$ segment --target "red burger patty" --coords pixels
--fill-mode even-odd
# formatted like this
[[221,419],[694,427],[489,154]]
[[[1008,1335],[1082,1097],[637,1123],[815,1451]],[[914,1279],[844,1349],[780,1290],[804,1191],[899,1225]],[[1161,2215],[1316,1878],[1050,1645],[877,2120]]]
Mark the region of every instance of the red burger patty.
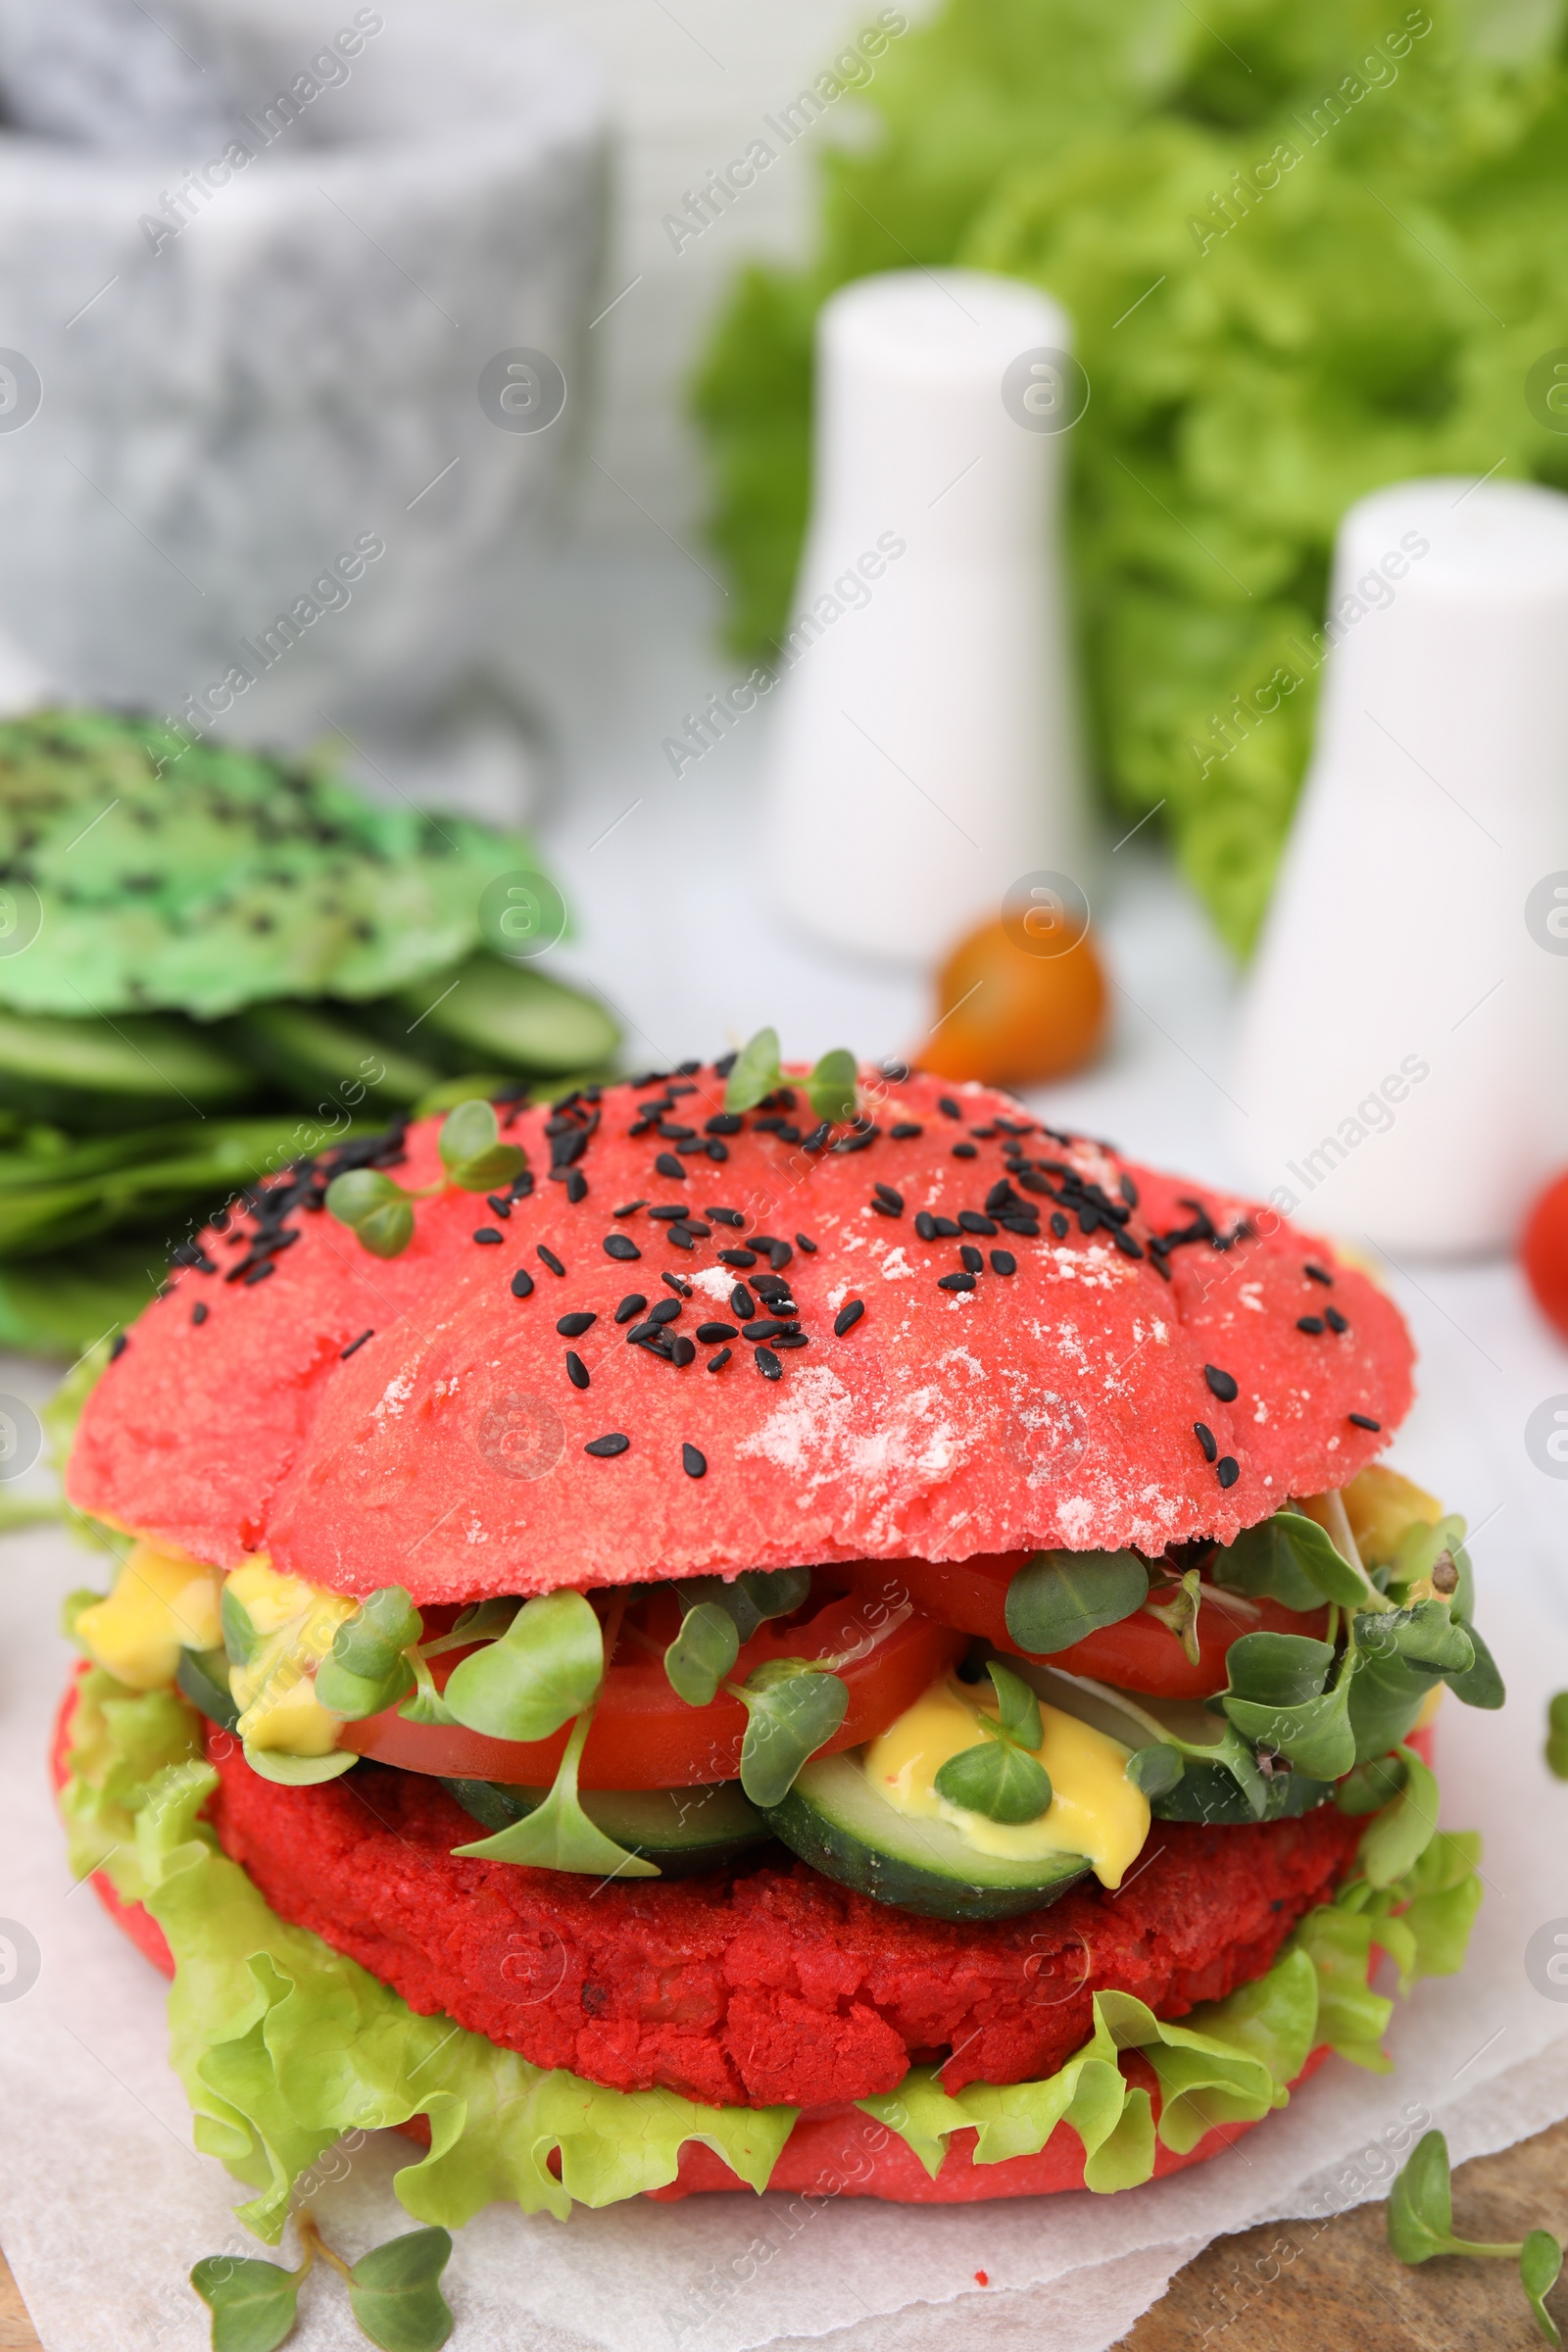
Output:
[[607,1883],[454,1856],[449,1849],[481,1833],[433,1779],[368,1765],[322,1787],[283,1787],[259,1778],[223,1736],[208,1736],[220,1780],[210,1810],[220,1840],[282,1918],[310,1929],[398,1991],[418,2014],[441,2014],[544,2067],[561,2067],[618,2090],[662,2086],[710,2104],[821,2106],[891,2090],[913,2062],[947,2055],[946,2085],[1029,2080],[1052,2073],[1092,2032],[1091,1993],[1111,1985],[1138,1995],[1161,2017],[1176,2017],[1263,1974],[1298,1917],[1330,1894],[1348,1864],[1363,1826],[1328,1805],[1298,1820],[1232,1829],[1158,1823],[1120,1893],[1088,1884],[1044,1910],[1007,1922],[966,1926],[913,1917],[856,1895],[769,1849],[760,1863],[686,1882]]

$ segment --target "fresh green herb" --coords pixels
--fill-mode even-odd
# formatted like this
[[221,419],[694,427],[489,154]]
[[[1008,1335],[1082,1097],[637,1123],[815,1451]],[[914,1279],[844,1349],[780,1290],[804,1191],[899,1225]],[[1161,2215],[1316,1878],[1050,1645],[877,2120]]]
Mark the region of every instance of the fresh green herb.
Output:
[[299,2287],[312,2267],[313,2249],[307,2240],[305,2260],[297,2273],[259,2259],[219,2256],[200,2259],[190,2272],[190,2283],[212,2312],[211,2336],[213,2352],[272,2352],[285,2341],[295,2325]]
[[497,1639],[507,1631],[522,1604],[518,1599],[509,1596],[488,1598],[465,1607],[449,1633],[433,1641],[418,1642],[421,1655],[427,1658]]
[[1467,2242],[1452,2233],[1450,2163],[1445,2134],[1436,2128],[1424,2133],[1393,2185],[1388,2208],[1388,2241],[1395,2256],[1411,2267],[1441,2256],[1462,2256],[1518,2260],[1523,2285],[1542,2337],[1555,2347],[1561,2344],[1560,2332],[1543,2302],[1561,2271],[1563,2256],[1559,2242],[1544,2230],[1532,2230],[1523,2242]]
[[1133,1751],[1125,1767],[1126,1777],[1148,1796],[1152,1798],[1167,1793],[1182,1779],[1185,1767],[1183,1751],[1171,1741],[1161,1739]]
[[[415,1692],[399,1709],[400,1720],[422,1725],[451,1726],[457,1721],[436,1687],[422,1647],[416,1646],[406,1654],[416,1685]],[[431,1650],[441,1645],[432,1643]]]
[[233,1592],[230,1581],[225,1578],[220,1592],[220,1626],[225,1649],[231,1664],[245,1666],[252,1662],[261,1639],[244,1605]]
[[1147,1564],[1131,1549],[1109,1553],[1041,1550],[1011,1579],[1005,1598],[1005,1622],[1010,1637],[1028,1654],[1047,1655],[1071,1646],[1092,1633],[1125,1619],[1143,1605],[1148,1595],[1150,1578]]
[[1544,1752],[1546,1764],[1555,1777],[1568,1781],[1568,1690],[1554,1694],[1548,1703],[1547,1718],[1547,1736]]
[[712,1576],[682,1580],[676,1591],[684,1608],[701,1601],[711,1602],[732,1617],[741,1644],[749,1641],[762,1622],[791,1614],[805,1603],[810,1592],[810,1568],[799,1567],[771,1571],[748,1570],[731,1581]]
[[1212,1573],[1216,1583],[1253,1598],[1272,1598],[1297,1611],[1313,1611],[1325,1600],[1354,1607],[1378,1604],[1380,1599],[1365,1573],[1343,1556],[1325,1530],[1304,1514],[1284,1510],[1247,1530],[1219,1554]]
[[943,1764],[935,1776],[936,1790],[947,1801],[1007,1826],[1039,1820],[1051,1806],[1054,1792],[1049,1775],[1035,1753],[1044,1738],[1039,1701],[1031,1688],[1009,1670],[993,1661],[987,1668],[997,1695],[999,1714],[995,1722],[984,1712],[976,1716],[984,1737],[977,1745],[961,1751]]
[[1144,1603],[1146,1611],[1177,1637],[1190,1663],[1196,1666],[1201,1661],[1198,1626],[1203,1592],[1200,1572],[1195,1568],[1185,1571],[1176,1586],[1159,1588],[1159,1597],[1152,1597]]
[[591,1605],[580,1592],[563,1590],[530,1599],[517,1612],[503,1636],[458,1664],[442,1695],[452,1717],[468,1728],[499,1739],[529,1741],[545,1739],[593,1703],[606,1667],[603,1630]]
[[259,1747],[248,1740],[243,1742],[244,1760],[260,1778],[284,1786],[317,1786],[338,1778],[360,1761],[358,1754],[350,1749],[335,1749],[322,1756],[298,1755],[282,1750]]
[[[737,1056],[726,1082],[725,1108],[732,1113],[754,1108],[784,1084],[777,1030],[767,1026],[755,1035]],[[804,1082],[806,1094],[817,1117],[834,1123],[854,1117],[858,1102],[858,1062],[847,1049],[833,1049],[819,1058]]]
[[444,1122],[437,1141],[440,1156],[450,1182],[466,1192],[484,1193],[510,1182],[526,1166],[526,1155],[520,1147],[501,1142],[496,1109],[489,1101],[470,1099],[456,1105]]
[[347,2273],[352,2310],[363,2332],[384,2352],[437,2352],[450,2338],[454,2321],[438,2280],[452,2252],[452,2237],[444,2228],[432,2227],[400,2235],[362,2257]]
[[374,1592],[364,1601],[356,1615],[337,1629],[330,1653],[315,1670],[316,1696],[321,1705],[347,1720],[360,1720],[393,1705],[415,1688],[415,1674],[404,1652],[419,1642],[423,1622],[405,1588],[392,1586]]
[[746,1707],[749,1719],[742,1748],[740,1778],[745,1794],[760,1808],[781,1803],[804,1763],[840,1728],[848,1708],[849,1690],[838,1676],[822,1666],[800,1658],[771,1661],[753,1672],[744,1686],[724,1686]]
[[577,1716],[549,1795],[534,1810],[489,1838],[452,1849],[456,1855],[609,1878],[662,1876],[657,1865],[619,1845],[595,1825],[582,1808],[577,1790],[580,1759],[592,1719],[592,1707]]
[[414,1209],[409,1196],[390,1178],[373,1169],[355,1169],[334,1177],[326,1188],[325,1204],[330,1214],[353,1231],[364,1249],[384,1259],[398,1255],[406,1249],[414,1234]]
[[1347,1651],[1335,1677],[1336,1655],[1333,1645],[1298,1636],[1262,1632],[1244,1636],[1228,1651],[1229,1684],[1220,1705],[1232,1726],[1254,1744],[1278,1751],[1292,1768],[1323,1780],[1335,1780],[1355,1762],[1355,1740],[1348,1713],[1353,1660]]
[[711,1704],[722,1682],[734,1666],[741,1643],[734,1617],[713,1601],[700,1601],[686,1612],[679,1632],[664,1652],[665,1673],[671,1687],[688,1705],[700,1707]]
[[771,1027],[765,1027],[754,1035],[738,1054],[726,1081],[725,1109],[731,1112],[745,1111],[754,1107],[782,1084],[778,1032]]
[[834,1122],[845,1121],[854,1117],[858,1103],[858,1063],[854,1054],[845,1049],[834,1049],[823,1054],[809,1073],[804,1088],[817,1118]]

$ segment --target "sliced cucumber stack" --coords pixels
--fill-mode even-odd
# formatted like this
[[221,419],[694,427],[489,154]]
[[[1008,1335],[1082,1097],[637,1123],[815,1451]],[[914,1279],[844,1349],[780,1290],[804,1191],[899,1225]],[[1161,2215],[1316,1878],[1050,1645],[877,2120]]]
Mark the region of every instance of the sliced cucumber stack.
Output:
[[410,1108],[437,1083],[441,1073],[436,1067],[342,1018],[337,1007],[285,1002],[254,1006],[227,1025],[241,1055],[278,1080],[285,1093],[305,1103],[320,1097],[324,1108],[347,1107],[361,1115]]
[[[769,1836],[768,1823],[746,1797],[736,1782],[678,1788],[620,1791],[580,1790],[580,1802],[592,1822],[618,1844],[656,1862],[663,1878],[681,1877],[724,1867]],[[538,1808],[549,1789],[449,1778],[442,1785],[470,1815],[488,1830],[501,1831]]]
[[100,1132],[202,1115],[240,1103],[256,1091],[256,1074],[223,1039],[176,1016],[120,1015],[115,1021],[35,1015],[0,1008],[0,1102],[28,1116]]
[[1010,1917],[1050,1904],[1090,1872],[1090,1862],[1080,1855],[1056,1854],[1023,1862],[980,1853],[953,1826],[941,1821],[911,1819],[887,1803],[868,1781],[858,1750],[809,1760],[781,1803],[764,1815],[775,1836],[810,1866],[857,1892],[914,1913],[961,1922]]
[[612,1017],[602,1005],[529,966],[514,966],[481,951],[460,966],[404,990],[375,1008],[378,1028],[398,1042],[414,1023],[420,1051],[441,1055],[453,1069],[480,1067],[548,1074],[575,1072],[604,1065],[615,1051],[619,1035]]

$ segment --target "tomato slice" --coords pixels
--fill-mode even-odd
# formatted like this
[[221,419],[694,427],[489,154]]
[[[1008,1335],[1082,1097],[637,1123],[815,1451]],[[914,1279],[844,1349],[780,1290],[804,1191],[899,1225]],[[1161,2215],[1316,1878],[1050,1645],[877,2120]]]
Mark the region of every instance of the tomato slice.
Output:
[[[675,1694],[664,1673],[662,1654],[679,1626],[678,1604],[666,1589],[640,1596],[628,1610],[585,1743],[579,1777],[583,1788],[625,1789],[685,1787],[737,1779],[747,1716],[740,1702],[721,1692],[708,1708],[691,1708]],[[916,1609],[903,1580],[882,1570],[883,1590],[864,1580],[852,1592],[838,1571],[818,1571],[818,1587],[831,1578],[840,1589],[824,1601],[816,1595],[793,1618],[765,1623],[742,1648],[731,1678],[738,1682],[768,1660],[850,1656],[836,1669],[851,1694],[844,1723],[822,1752],[848,1748],[874,1737],[916,1699],[967,1644],[964,1632],[947,1629]],[[565,1745],[568,1726],[540,1742],[509,1742],[462,1728],[412,1724],[391,1710],[342,1727],[338,1743],[374,1760],[416,1772],[539,1787],[552,1783]],[[453,1651],[430,1661],[439,1688],[466,1652]]]
[[[1263,1630],[1322,1636],[1327,1612],[1297,1613],[1271,1600],[1250,1600],[1205,1589],[1198,1618],[1199,1662],[1192,1664],[1175,1634],[1145,1609],[1051,1656],[1048,1662],[1066,1671],[1131,1690],[1171,1697],[1202,1698],[1225,1689],[1227,1680],[1226,1655],[1232,1642],[1247,1633]],[[1030,1554],[981,1556],[961,1563],[904,1561],[878,1565],[873,1573],[885,1578],[891,1571],[904,1580],[915,1606],[948,1625],[991,1641],[1000,1649],[1025,1655],[1007,1633],[1004,1609],[1008,1583]]]

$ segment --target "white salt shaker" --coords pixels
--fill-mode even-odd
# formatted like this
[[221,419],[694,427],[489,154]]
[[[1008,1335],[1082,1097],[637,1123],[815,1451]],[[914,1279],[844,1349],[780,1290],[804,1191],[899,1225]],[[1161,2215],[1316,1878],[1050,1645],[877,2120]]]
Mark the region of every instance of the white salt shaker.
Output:
[[1308,1225],[1399,1253],[1459,1254],[1510,1246],[1534,1193],[1568,1157],[1568,497],[1535,485],[1435,478],[1398,484],[1360,501],[1341,525],[1326,628],[1251,699],[1258,725],[1321,658],[1325,664],[1316,745],[1249,990],[1238,1064],[1244,1144],[1257,1187]]
[[1057,536],[1065,437],[1088,398],[1063,312],[1028,285],[975,271],[919,270],[860,279],[830,298],[818,319],[813,512],[780,662],[770,808],[772,868],[786,910],[827,940],[894,961],[924,964],[979,919],[998,912],[1005,891],[1021,878],[1060,874],[1083,886],[1085,848],[1082,765]]

